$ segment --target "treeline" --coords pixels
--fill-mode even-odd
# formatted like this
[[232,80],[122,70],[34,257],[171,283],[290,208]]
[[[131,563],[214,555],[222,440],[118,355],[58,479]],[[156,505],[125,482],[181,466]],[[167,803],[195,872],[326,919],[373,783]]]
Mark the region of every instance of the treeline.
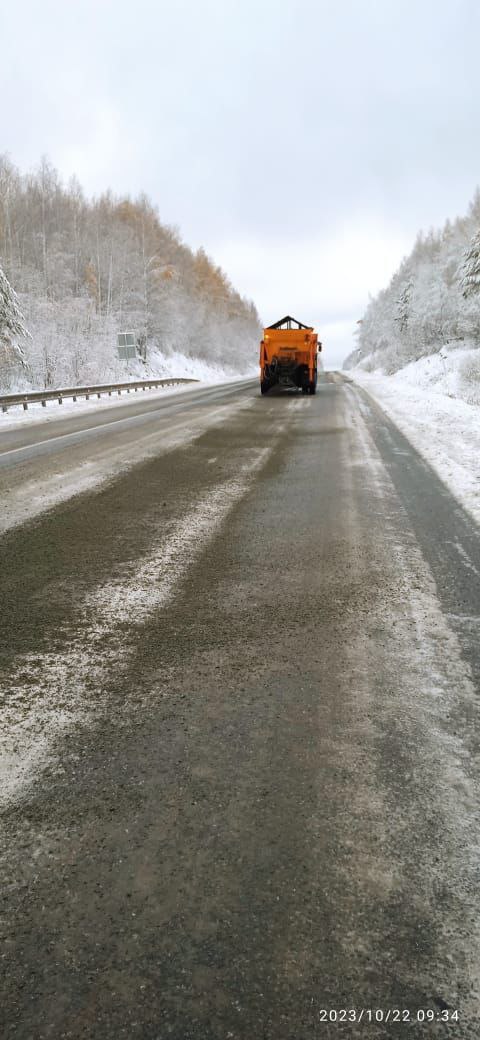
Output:
[[115,197],[110,191],[93,200],[86,199],[76,179],[65,186],[51,164],[44,159],[36,171],[23,176],[6,156],[0,157],[0,266],[17,295],[18,304],[31,338],[23,340],[22,353],[4,343],[0,351],[0,386],[5,392],[21,384],[43,387],[85,383],[125,377],[126,363],[118,361],[116,346],[118,332],[134,332],[147,347],[147,360],[159,352],[168,356],[174,352],[237,371],[245,370],[254,361],[259,337],[259,319],[254,305],[235,291],[222,270],[200,249],[195,253],[182,242],[176,230],[162,223],[156,209],[144,194],[135,200]]
[[389,375],[410,362],[439,351],[446,345],[480,347],[480,191],[477,192],[466,216],[445,224],[442,230],[419,235],[410,255],[405,258],[386,289],[371,300],[359,328],[357,349],[347,358],[344,367],[359,365],[367,370],[381,369]]

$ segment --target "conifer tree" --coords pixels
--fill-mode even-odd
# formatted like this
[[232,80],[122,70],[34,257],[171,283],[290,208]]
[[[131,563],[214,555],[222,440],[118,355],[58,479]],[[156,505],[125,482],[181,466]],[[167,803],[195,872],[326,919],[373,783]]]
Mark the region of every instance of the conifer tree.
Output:
[[411,301],[411,296],[413,288],[413,284],[410,279],[403,287],[397,302],[396,311],[396,316],[394,320],[398,323],[398,327],[401,333],[405,333],[409,324]]
[[25,365],[25,355],[17,341],[19,337],[28,338],[29,334],[26,328],[23,315],[20,310],[16,294],[0,266],[0,344],[6,352],[13,350],[19,357],[23,365]]
[[469,247],[464,256],[460,271],[460,282],[463,295],[466,298],[474,295],[480,291],[480,229],[474,236]]

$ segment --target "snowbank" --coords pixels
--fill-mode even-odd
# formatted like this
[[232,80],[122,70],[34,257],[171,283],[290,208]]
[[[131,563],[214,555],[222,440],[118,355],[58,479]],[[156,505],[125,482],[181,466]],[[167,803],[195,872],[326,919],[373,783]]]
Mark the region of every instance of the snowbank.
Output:
[[[136,381],[151,378],[170,378],[181,377],[199,380],[203,386],[220,384],[226,382],[240,381],[251,376],[257,375],[257,368],[246,371],[243,375],[207,362],[177,353],[167,356],[159,352],[151,353],[148,364],[144,364],[140,361],[130,361],[117,381]],[[29,404],[27,412],[20,406],[11,407],[6,413],[0,412],[0,431],[32,422],[49,422],[64,418],[67,413],[95,412],[102,408],[115,408],[134,400],[134,395],[127,396],[125,391],[118,397],[109,397],[105,394],[101,398],[91,397],[88,401],[79,397],[76,402],[66,397],[61,406],[54,400],[47,402],[46,409],[39,403]],[[194,389],[194,383],[181,386],[167,386],[148,390],[148,400],[153,396],[183,393]],[[22,392],[24,388],[20,387],[10,392]]]
[[[217,383],[240,377],[246,377],[257,374],[258,367],[247,360],[244,366],[233,367],[226,365],[222,366],[197,357],[188,356],[179,352],[164,353],[159,350],[149,350],[146,363],[139,359],[123,362],[115,358],[115,363],[110,371],[100,373],[98,378],[55,383],[48,388],[53,389],[69,386],[114,382],[136,381],[151,378],[188,377],[211,383]],[[0,393],[20,393],[43,389],[45,384],[33,383],[23,374],[6,389],[0,389]]]
[[[136,399],[144,399],[148,400],[168,394],[181,394],[195,389],[195,383],[188,383],[183,385],[172,385],[150,389],[145,393],[138,392],[129,396],[123,391],[121,396],[108,397],[107,393],[98,398],[93,396],[88,400],[79,397],[75,403],[71,398],[65,398],[60,406],[56,400],[48,401],[45,409],[40,402],[29,404],[27,412],[23,410],[21,406],[12,406],[6,413],[0,412],[0,434],[8,429],[18,428],[30,423],[50,423],[63,418],[72,413],[76,414],[91,413],[94,422],[94,414],[103,409],[113,409],[130,403],[134,404]],[[211,385],[206,382],[202,386]]]
[[125,379],[140,379],[170,377],[188,377],[211,383],[218,383],[231,380],[240,376],[257,375],[258,368],[247,363],[243,372],[236,368],[211,363],[199,358],[189,357],[176,351],[167,355],[157,350],[150,353],[146,364],[139,360],[130,362],[125,367]]
[[[420,387],[462,400],[469,404],[480,405],[480,348],[472,343],[466,343],[459,347],[457,343],[440,346],[437,351],[426,357],[411,362],[388,377],[416,387]],[[363,361],[351,374],[369,372]],[[380,375],[384,377],[385,373],[380,366],[371,373],[375,376]]]
[[[379,371],[368,373],[358,368],[350,370],[349,376],[375,398],[459,500],[480,525],[480,350],[443,348],[441,352],[411,363],[389,377]],[[471,379],[472,368],[477,377]]]

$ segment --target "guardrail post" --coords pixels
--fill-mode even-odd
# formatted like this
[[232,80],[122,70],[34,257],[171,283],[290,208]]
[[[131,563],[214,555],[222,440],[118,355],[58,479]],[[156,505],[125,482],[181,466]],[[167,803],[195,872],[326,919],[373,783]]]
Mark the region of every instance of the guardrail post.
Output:
[[72,398],[74,402],[83,397],[87,400],[95,396],[99,399],[107,392],[110,398],[115,391],[120,397],[123,389],[130,394],[132,390],[136,392],[141,388],[144,393],[148,389],[168,386],[175,386],[181,383],[197,382],[189,378],[172,378],[135,381],[128,384],[100,384],[96,386],[64,388],[60,390],[55,389],[8,395],[0,395],[0,407],[2,412],[6,413],[10,407],[22,405],[23,410],[27,412],[29,403],[40,403],[44,409],[49,401],[57,399],[60,406],[63,404],[64,398]]

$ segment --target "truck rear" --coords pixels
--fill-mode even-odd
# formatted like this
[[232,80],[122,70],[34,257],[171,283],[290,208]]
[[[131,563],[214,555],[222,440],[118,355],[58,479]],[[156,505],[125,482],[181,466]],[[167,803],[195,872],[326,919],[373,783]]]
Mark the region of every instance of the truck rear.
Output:
[[317,356],[321,349],[317,334],[312,327],[303,324],[288,315],[276,323],[264,329],[264,334],[260,347],[260,375],[261,393],[265,394],[275,386],[286,387],[296,387],[306,394],[315,394],[317,383]]

